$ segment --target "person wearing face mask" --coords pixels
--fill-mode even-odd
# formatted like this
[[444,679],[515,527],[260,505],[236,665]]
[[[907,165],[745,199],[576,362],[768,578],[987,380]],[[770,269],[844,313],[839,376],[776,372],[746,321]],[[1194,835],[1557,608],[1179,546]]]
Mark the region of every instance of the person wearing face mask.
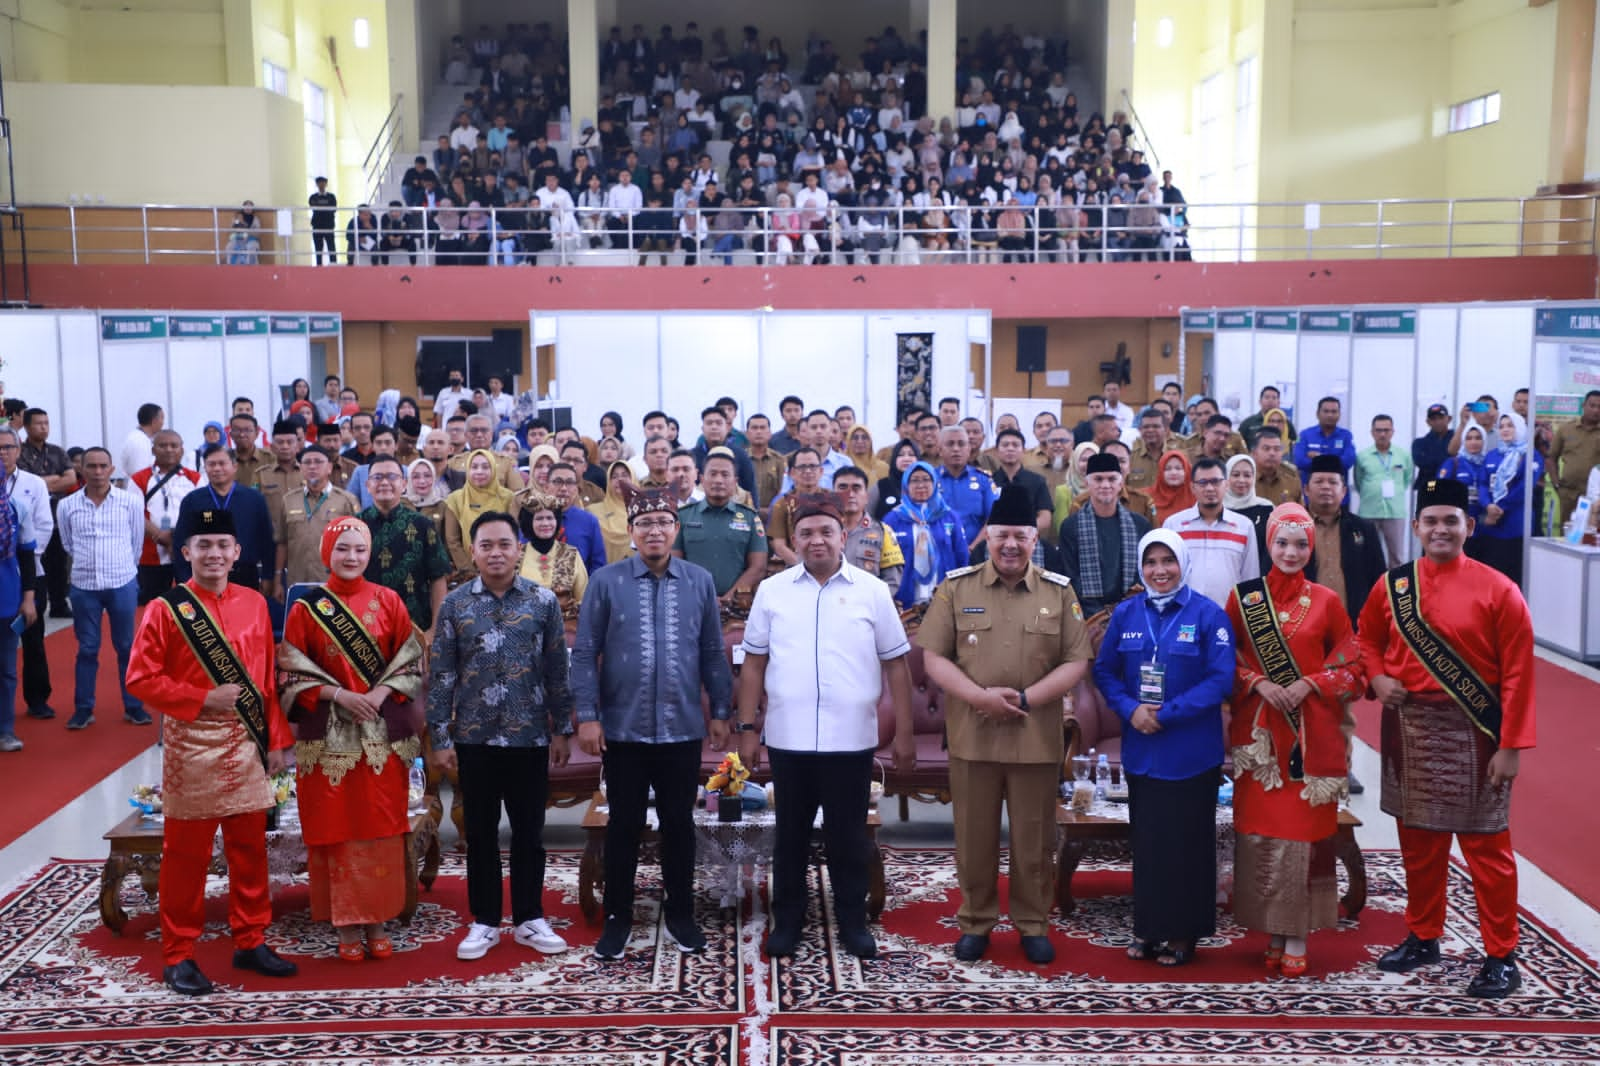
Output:
[[436,395],[433,407],[436,425],[442,427],[447,425],[451,416],[455,414],[457,406],[464,400],[470,399],[471,393],[464,385],[464,375],[462,371],[451,369],[448,376],[448,386]]
[[1133,863],[1133,944],[1127,951],[1131,960],[1157,959],[1164,967],[1191,963],[1199,940],[1215,933],[1215,807],[1224,752],[1221,703],[1232,694],[1236,664],[1233,628],[1222,608],[1188,585],[1189,552],[1186,540],[1172,529],[1147,532],[1137,547],[1145,594],[1128,598],[1114,609],[1092,673],[1107,706],[1123,720],[1123,778],[1128,782]]
[[1338,895],[1333,848],[1339,802],[1347,786],[1348,743],[1343,732],[1347,705],[1365,692],[1365,674],[1350,618],[1334,594],[1306,578],[1305,568],[1313,549],[1313,518],[1300,504],[1286,503],[1271,510],[1266,537],[1272,566],[1264,577],[1238,584],[1227,604],[1228,616],[1239,641],[1229,737],[1236,831],[1234,918],[1241,926],[1270,934],[1264,961],[1267,971],[1297,978],[1306,972],[1306,938],[1311,931],[1338,924]]
[[[1543,477],[1544,457],[1529,447],[1526,421],[1513,410],[1500,413],[1496,428],[1499,441],[1485,459],[1484,466],[1488,481],[1488,497],[1475,535],[1480,541],[1479,558],[1521,586],[1523,576],[1523,543],[1528,526],[1524,512],[1528,485],[1539,486]],[[1526,467],[1530,456],[1532,464],[1531,477]],[[1541,497],[1535,496],[1535,512]]]

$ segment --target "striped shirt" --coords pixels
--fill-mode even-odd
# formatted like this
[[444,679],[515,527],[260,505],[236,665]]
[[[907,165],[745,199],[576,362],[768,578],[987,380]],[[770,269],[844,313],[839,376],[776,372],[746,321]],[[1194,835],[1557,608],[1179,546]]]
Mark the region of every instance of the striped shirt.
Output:
[[143,505],[140,497],[113,486],[105,500],[97,506],[81,490],[62,499],[58,507],[57,520],[63,547],[71,557],[70,584],[80,589],[98,591],[119,588],[134,580],[145,534]]
[[1178,532],[1187,547],[1188,564],[1184,583],[1220,606],[1225,606],[1230,592],[1237,583],[1261,576],[1254,526],[1249,519],[1223,508],[1216,523],[1206,522],[1195,505],[1172,516],[1164,523],[1164,528]]

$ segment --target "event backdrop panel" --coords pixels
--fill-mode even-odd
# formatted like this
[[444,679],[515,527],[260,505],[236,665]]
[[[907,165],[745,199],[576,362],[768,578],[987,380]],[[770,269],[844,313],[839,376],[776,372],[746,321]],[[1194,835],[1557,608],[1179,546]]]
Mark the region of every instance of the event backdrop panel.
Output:
[[1306,416],[1306,409],[1297,394],[1298,364],[1298,347],[1302,340],[1295,332],[1256,332],[1253,357],[1253,374],[1249,391],[1241,397],[1240,416],[1245,417],[1259,410],[1259,394],[1264,387],[1271,385],[1279,389],[1281,403],[1293,422]]
[[925,334],[932,336],[930,396],[934,403],[946,396],[960,397],[969,414],[983,418],[986,412],[969,404],[970,389],[984,387],[981,367],[976,377],[971,370],[973,337],[988,338],[987,322],[974,322],[972,313],[963,311],[940,313],[876,314],[867,316],[868,389],[865,409],[858,408],[858,419],[867,424],[878,448],[891,443],[897,438],[897,396],[900,378],[897,363],[901,336]]
[[1475,400],[1481,393],[1495,396],[1501,410],[1510,410],[1515,391],[1533,385],[1528,379],[1533,356],[1534,307],[1528,306],[1496,307],[1492,306],[1465,306],[1460,309],[1460,323],[1458,357],[1460,369],[1460,402]]
[[1298,432],[1316,423],[1317,404],[1323,397],[1332,396],[1339,399],[1343,408],[1342,424],[1351,429],[1349,405],[1351,337],[1347,334],[1312,334],[1302,333],[1299,340],[1294,421]]
[[1211,375],[1211,393],[1224,411],[1232,412],[1235,420],[1255,409],[1253,398],[1255,394],[1254,379],[1253,332],[1247,329],[1219,330],[1214,335]]
[[[1426,430],[1425,413],[1428,407],[1437,403],[1445,405],[1452,415],[1452,424],[1461,404],[1456,355],[1458,312],[1457,308],[1419,307],[1417,318],[1416,393],[1412,406],[1416,423],[1410,438],[1403,442],[1407,446]],[[1401,438],[1397,428],[1397,442]]]
[[[270,380],[267,392],[242,394],[253,400],[256,417],[260,420],[269,419],[283,407],[281,388],[289,386],[295,380],[309,377],[310,343],[308,337],[302,334],[273,335],[269,339]],[[376,396],[366,400],[366,406],[370,410],[376,402]],[[226,412],[231,414],[231,395]],[[312,396],[318,395],[317,389],[313,387]]]
[[63,314],[58,317],[60,344],[59,358],[62,383],[71,383],[62,396],[59,419],[52,411],[51,440],[64,446],[97,444],[102,424],[102,386],[99,367],[100,337],[98,317],[92,312]]
[[624,434],[636,453],[643,452],[642,417],[661,404],[661,383],[658,316],[652,313],[632,314],[564,314],[552,316],[556,319],[555,385],[558,399],[572,407],[574,424],[585,434],[597,434],[600,416],[608,410],[621,414]]
[[236,396],[250,397],[254,401],[258,418],[270,418],[280,405],[276,401],[276,393],[273,388],[269,338],[264,335],[229,335],[224,342],[223,364],[225,372],[225,389],[218,394],[214,407],[220,418],[231,412],[227,402]]
[[745,314],[663,315],[659,320],[661,363],[661,408],[681,420],[681,441],[691,445],[700,435],[699,412],[724,395],[732,397],[739,405],[739,427],[756,408],[761,370],[757,321]]
[[[170,394],[168,386],[167,345],[165,339],[108,341],[101,346],[100,369],[103,394],[101,443],[111,450],[120,477],[135,472],[121,468],[121,444],[138,426],[137,410],[145,403],[156,403],[170,411]],[[153,456],[146,455],[140,458],[153,461]]]
[[61,420],[62,381],[58,356],[59,350],[58,317],[52,313],[15,312],[0,314],[0,358],[4,364],[0,371],[6,397],[23,401],[32,407],[39,407],[50,413],[57,439],[60,431],[54,423]]
[[1388,414],[1394,421],[1394,443],[1406,448],[1415,435],[1414,402],[1415,337],[1376,337],[1356,336],[1351,345],[1351,383],[1350,396],[1342,424],[1353,433],[1358,451],[1372,445],[1370,429],[1372,420],[1378,414]]
[[[770,314],[762,315],[762,367],[761,406],[767,413],[778,416],[780,398],[792,394],[803,398],[807,410],[820,408],[832,413],[839,405],[851,405],[861,417],[866,404],[866,317],[860,314]],[[869,423],[876,438],[878,427]]]
[[[185,447],[183,463],[186,467],[195,465],[195,452],[203,443],[203,426],[210,421],[226,422],[227,409],[218,410],[218,397],[226,395],[226,378],[223,360],[223,340],[218,339],[175,339],[169,342],[168,363],[171,374],[171,408],[168,413],[167,426],[181,434]],[[266,397],[257,397],[256,402],[261,405]]]

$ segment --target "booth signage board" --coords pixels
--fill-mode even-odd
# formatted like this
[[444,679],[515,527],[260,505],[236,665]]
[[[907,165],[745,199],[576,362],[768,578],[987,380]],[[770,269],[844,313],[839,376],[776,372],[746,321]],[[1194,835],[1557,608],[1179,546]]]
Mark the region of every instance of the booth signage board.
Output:
[[1535,397],[1534,414],[1536,420],[1550,422],[1554,424],[1575,420],[1581,416],[1583,396],[1574,394],[1539,394]]
[[1416,331],[1416,311],[1386,310],[1382,311],[1354,311],[1353,320],[1354,332],[1358,334],[1374,335],[1407,336],[1414,335]]
[[1302,331],[1316,333],[1349,333],[1352,328],[1352,318],[1350,312],[1314,311],[1302,311],[1300,315],[1300,327]]
[[108,341],[145,341],[163,339],[168,335],[168,315],[133,315],[115,314],[101,316],[102,339]]
[[1257,310],[1255,318],[1255,328],[1264,331],[1295,332],[1299,327],[1299,313],[1295,311],[1273,311]]
[[301,315],[275,315],[270,317],[270,332],[274,335],[303,335],[307,333],[308,323],[307,316]]
[[1214,312],[1187,311],[1182,313],[1182,329],[1187,330],[1207,331],[1216,329],[1216,316]]
[[1216,328],[1220,330],[1248,330],[1254,327],[1254,313],[1250,310],[1226,310],[1217,312],[1216,319]]
[[1535,335],[1539,338],[1567,338],[1600,340],[1600,305],[1575,307],[1547,308],[1537,310],[1535,316]]
[[176,315],[168,317],[168,335],[174,339],[192,339],[219,338],[224,335],[224,325],[222,316],[185,316]]
[[268,320],[266,316],[228,316],[225,322],[225,331],[227,336],[266,336],[268,329]]
[[342,327],[342,317],[339,313],[330,315],[310,315],[309,320],[309,330],[312,335],[329,335],[340,334]]
[[1600,388],[1600,345],[1572,343],[1561,343],[1557,345],[1559,354],[1558,358],[1559,376],[1554,384],[1558,393],[1574,394],[1579,397],[1593,389]]

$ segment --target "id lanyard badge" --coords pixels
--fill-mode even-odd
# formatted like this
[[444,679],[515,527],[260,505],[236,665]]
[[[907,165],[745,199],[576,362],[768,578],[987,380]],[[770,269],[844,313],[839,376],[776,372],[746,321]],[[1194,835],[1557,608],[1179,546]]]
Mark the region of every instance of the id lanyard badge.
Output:
[[1165,665],[1159,662],[1158,657],[1163,640],[1176,622],[1181,612],[1174,610],[1172,617],[1159,631],[1155,623],[1156,619],[1147,613],[1150,633],[1154,643],[1150,660],[1139,664],[1139,698],[1142,703],[1161,705],[1165,699]]

